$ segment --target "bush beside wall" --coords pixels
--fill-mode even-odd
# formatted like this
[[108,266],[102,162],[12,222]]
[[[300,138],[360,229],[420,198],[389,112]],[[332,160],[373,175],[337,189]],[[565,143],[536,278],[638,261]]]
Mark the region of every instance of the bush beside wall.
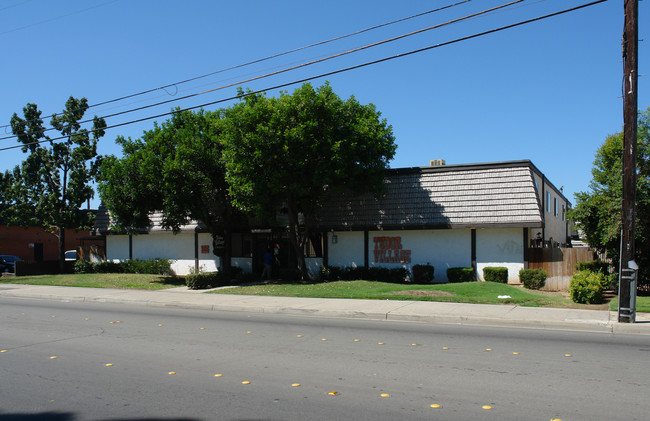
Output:
[[237,267],[232,267],[230,274],[226,275],[224,271],[212,272],[203,272],[190,274],[185,276],[186,284],[190,289],[201,289],[214,288],[222,286],[235,285],[241,282],[244,278],[242,269]]
[[413,280],[414,283],[429,283],[433,282],[434,278],[434,267],[428,263],[424,265],[417,264],[412,266]]
[[156,258],[148,260],[135,259],[118,262],[105,261],[97,262],[92,262],[80,260],[74,262],[74,273],[132,273],[149,274],[170,275],[172,274],[170,261],[166,259]]
[[485,267],[483,270],[483,277],[486,282],[490,282],[507,283],[508,281],[508,268],[504,267]]
[[447,269],[447,277],[449,282],[452,283],[467,282],[471,282],[476,281],[476,278],[474,270],[472,267],[453,267]]
[[584,270],[574,274],[570,281],[569,294],[572,300],[577,303],[590,304],[597,304],[602,302],[603,294],[605,289],[605,285],[608,281],[606,277],[601,273]]
[[537,290],[542,289],[545,285],[545,281],[548,277],[547,272],[543,269],[523,269],[519,271],[519,276],[520,282],[522,282],[525,288]]
[[396,283],[410,283],[410,274],[407,268],[395,268],[371,267],[367,268],[363,267],[349,267],[323,266],[321,269],[321,279],[327,281],[363,280]]
[[607,262],[603,262],[598,260],[594,260],[592,261],[587,261],[579,262],[575,265],[575,269],[579,271],[585,271],[597,272],[601,273],[605,275],[609,273],[609,265]]

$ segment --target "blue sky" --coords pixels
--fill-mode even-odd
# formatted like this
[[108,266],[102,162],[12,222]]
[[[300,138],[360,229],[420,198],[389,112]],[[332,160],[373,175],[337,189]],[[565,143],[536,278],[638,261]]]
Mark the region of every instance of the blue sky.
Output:
[[[595,151],[608,135],[622,130],[622,88],[621,35],[623,27],[623,0],[611,0],[585,9],[356,70],[313,80],[315,86],[329,80],[335,92],[345,98],[354,95],[361,103],[374,103],[392,126],[399,146],[391,167],[427,166],[431,159],[444,158],[448,164],[456,164],[529,159],[573,202],[575,192],[587,190]],[[332,0],[325,2],[286,1],[124,0],[5,0],[0,3],[0,40],[2,47],[0,125],[4,125],[29,102],[36,103],[45,115],[61,111],[68,96],[87,97],[90,105],[207,74],[461,1],[434,1]],[[239,68],[116,103],[89,109],[87,116],[109,114],[208,90],[229,84],[261,89],[430,46],[583,4],[589,1],[553,0],[526,0],[495,13],[458,22],[383,45],[285,73],[245,83],[240,81],[449,21],[506,3],[499,1],[475,0],[441,11],[245,67]],[[231,97],[237,91],[235,86],[106,120],[108,126],[168,112],[174,106],[190,107]],[[151,120],[109,130],[100,142],[100,153],[120,155],[121,149],[113,142],[118,135],[137,138],[154,124]],[[647,73],[650,39],[644,17],[649,16],[647,2],[640,2],[640,40],[639,74]],[[11,169],[26,157],[17,149],[0,151],[0,170]],[[639,109],[650,106],[647,76],[639,78]],[[0,140],[0,148],[17,145],[14,139]],[[10,128],[1,127],[0,137],[10,136]],[[205,108],[226,107],[232,101]]]

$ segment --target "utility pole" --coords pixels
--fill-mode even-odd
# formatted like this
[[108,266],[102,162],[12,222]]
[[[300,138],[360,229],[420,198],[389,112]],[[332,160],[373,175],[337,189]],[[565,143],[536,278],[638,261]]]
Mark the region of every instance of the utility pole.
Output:
[[630,266],[630,261],[634,261],[635,251],[634,236],[635,222],[636,162],[637,128],[637,90],[638,68],[637,60],[638,34],[638,0],[624,0],[625,22],[622,42],[624,69],[623,93],[624,105],[624,134],[622,163],[623,167],[622,194],[622,231],[620,256],[618,321],[624,323],[635,323],[636,295],[636,268],[634,263]]

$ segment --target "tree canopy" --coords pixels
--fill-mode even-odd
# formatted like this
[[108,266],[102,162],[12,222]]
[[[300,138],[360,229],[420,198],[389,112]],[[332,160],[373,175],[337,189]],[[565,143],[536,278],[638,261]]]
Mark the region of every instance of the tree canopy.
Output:
[[[623,134],[621,132],[609,136],[597,151],[588,192],[580,192],[576,194],[576,205],[569,213],[569,218],[573,219],[586,237],[588,244],[605,253],[618,264],[620,251],[622,191],[622,172]],[[637,255],[635,259],[641,270],[641,277],[646,283],[650,281],[650,247],[650,128],[650,107],[644,112],[639,114],[637,142],[637,176],[635,238]]]
[[62,271],[65,258],[65,228],[90,229],[94,221],[91,214],[81,210],[82,205],[95,195],[91,184],[96,178],[101,160],[97,153],[97,143],[104,134],[105,122],[102,118],[94,117],[91,130],[82,128],[82,120],[88,107],[87,99],[70,97],[66,102],[64,110],[50,119],[51,127],[61,134],[62,139],[51,138],[47,135],[43,120],[36,104],[28,103],[23,109],[24,119],[14,113],[11,119],[12,132],[23,145],[22,151],[28,154],[25,160],[12,171],[6,171],[0,179],[2,183],[2,216],[8,224],[28,226],[42,226],[58,235],[59,239],[59,260]]
[[241,216],[232,206],[225,178],[225,167],[222,160],[222,145],[219,141],[220,127],[220,114],[202,111],[194,112],[177,110],[169,120],[145,132],[141,139],[132,140],[119,137],[117,141],[123,148],[123,158],[107,157],[101,167],[100,195],[119,227],[127,231],[134,231],[150,226],[150,217],[153,212],[162,212],[162,227],[178,232],[182,226],[192,220],[201,221],[213,236],[224,235],[225,249],[219,251],[224,269],[229,269],[230,257],[230,236],[233,226],[241,221]]
[[[304,255],[304,247],[309,236],[309,230],[325,201],[334,193],[347,189],[355,193],[377,192],[382,188],[385,171],[396,150],[395,139],[391,128],[372,104],[362,105],[353,97],[343,101],[327,83],[316,89],[307,83],[290,94],[284,92],[276,99],[260,94],[243,95],[243,100],[225,111],[224,126],[222,138],[225,144],[224,157],[227,169],[226,178],[230,186],[230,191],[237,206],[258,216],[273,217],[279,208],[286,210],[289,222],[289,238],[297,258],[296,264],[303,277],[307,276]],[[299,222],[299,215],[304,216],[304,225]]]
[[123,158],[106,157],[101,169],[100,194],[114,218],[123,229],[130,230],[150,226],[149,215],[155,211],[163,212],[162,226],[176,231],[190,219],[202,221],[214,235],[223,234],[226,245],[222,260],[224,266],[230,263],[230,233],[241,221],[241,211],[248,216],[273,223],[280,210],[285,211],[288,217],[289,238],[296,257],[295,266],[307,277],[304,250],[312,226],[324,202],[334,193],[348,190],[354,193],[378,192],[382,188],[385,171],[396,150],[395,140],[391,128],[372,104],[362,105],[354,97],[344,100],[335,95],[328,83],[316,89],[306,83],[291,94],[283,93],[276,98],[240,90],[241,101],[229,108],[212,112],[194,112],[176,110],[170,120],[144,133],[141,139],[132,140],[120,137],[117,141],[123,147]]

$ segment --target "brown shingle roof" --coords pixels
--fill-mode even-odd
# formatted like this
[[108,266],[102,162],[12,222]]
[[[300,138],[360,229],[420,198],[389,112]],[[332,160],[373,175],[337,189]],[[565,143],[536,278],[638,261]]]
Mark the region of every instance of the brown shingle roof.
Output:
[[511,226],[518,227],[540,227],[542,223],[542,214],[532,175],[532,165],[528,160],[503,163],[415,168],[391,170],[385,180],[385,194],[377,199],[371,195],[355,197],[344,194],[333,198],[321,211],[320,226],[325,229],[378,229],[454,228]]

